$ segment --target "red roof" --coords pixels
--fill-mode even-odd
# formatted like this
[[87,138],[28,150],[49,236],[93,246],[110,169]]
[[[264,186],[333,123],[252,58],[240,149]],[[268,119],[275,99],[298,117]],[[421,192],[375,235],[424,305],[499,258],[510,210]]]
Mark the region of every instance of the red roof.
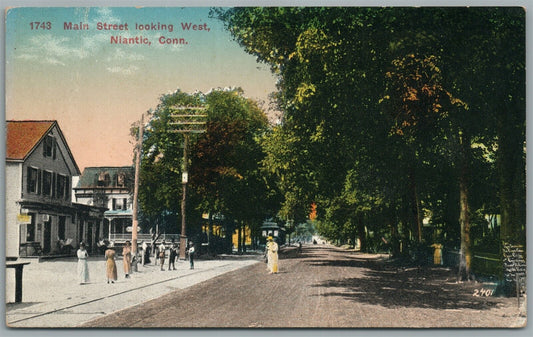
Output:
[[6,160],[23,160],[49,131],[56,121],[6,121],[7,128],[6,133],[7,138],[6,141]]

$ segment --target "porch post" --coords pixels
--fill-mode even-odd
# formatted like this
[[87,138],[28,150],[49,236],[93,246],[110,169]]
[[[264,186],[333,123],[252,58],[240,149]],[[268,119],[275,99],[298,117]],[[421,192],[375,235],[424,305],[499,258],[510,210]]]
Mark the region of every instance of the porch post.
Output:
[[111,223],[112,219],[111,218],[107,218],[109,224],[108,225],[108,241],[111,242],[111,227],[112,229]]

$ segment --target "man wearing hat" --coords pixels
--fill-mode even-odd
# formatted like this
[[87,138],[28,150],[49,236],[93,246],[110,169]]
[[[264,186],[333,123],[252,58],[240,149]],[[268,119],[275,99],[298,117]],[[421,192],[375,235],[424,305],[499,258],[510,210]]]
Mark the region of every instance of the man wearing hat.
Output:
[[165,240],[164,239],[159,247],[159,254],[161,270],[162,271],[164,270],[165,254],[166,247],[165,242]]
[[278,273],[278,245],[274,240],[272,236],[270,236],[266,239],[268,240],[267,244],[267,248],[268,268],[270,274],[274,273],[274,274]]

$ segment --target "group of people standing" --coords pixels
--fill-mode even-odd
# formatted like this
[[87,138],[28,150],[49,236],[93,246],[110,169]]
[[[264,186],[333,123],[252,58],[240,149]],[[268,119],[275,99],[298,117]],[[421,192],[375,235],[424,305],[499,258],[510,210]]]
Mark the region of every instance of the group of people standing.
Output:
[[[88,264],[87,260],[89,256],[86,249],[86,245],[82,242],[77,252],[78,262],[78,266],[77,271],[80,285],[88,283],[90,279],[89,274]],[[115,261],[115,249],[105,249],[106,267],[106,273],[107,283],[114,283],[117,279],[117,269]],[[123,256],[125,277],[129,278],[131,267],[131,244],[128,240],[125,245],[123,249]]]
[[[178,246],[173,239],[169,248],[168,265],[168,270],[176,270],[175,265],[175,261],[178,256]],[[164,271],[164,268],[166,256],[166,245],[164,239],[158,248],[158,255],[160,262],[161,271]],[[190,269],[194,269],[194,259],[195,251],[194,244],[190,241],[189,246],[186,250],[190,264]]]
[[[87,260],[89,256],[86,249],[86,245],[82,242],[77,252],[78,262],[78,266],[77,271],[80,285],[85,284],[89,282],[89,272]],[[115,257],[116,253],[114,249],[110,248],[105,250],[104,254],[106,261],[106,275],[107,283],[114,283],[118,278],[117,267],[115,261]],[[122,250],[124,274],[129,279],[132,267],[132,261],[134,261],[135,257],[132,258],[132,249],[130,241],[126,241]],[[175,265],[175,261],[178,255],[178,246],[173,240],[169,250],[169,261],[168,270],[176,270]],[[158,248],[159,252],[158,257],[160,261],[161,269],[163,272],[166,255],[166,247],[164,239]],[[194,260],[195,250],[194,246],[191,242],[187,251],[190,264],[190,269],[194,269]],[[141,246],[142,252],[141,252],[143,267],[147,261],[148,245],[144,241]]]
[[[105,251],[106,267],[106,273],[107,283],[114,283],[118,278],[117,274],[117,269],[115,261],[115,257],[116,253],[114,249],[108,249]],[[131,243],[128,241],[126,241],[122,251],[123,259],[123,266],[125,278],[130,278],[132,258]]]

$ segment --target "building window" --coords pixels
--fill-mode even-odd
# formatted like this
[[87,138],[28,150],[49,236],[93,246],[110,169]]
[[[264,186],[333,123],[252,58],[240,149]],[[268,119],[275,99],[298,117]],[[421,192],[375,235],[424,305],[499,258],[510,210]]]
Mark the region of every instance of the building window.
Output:
[[125,185],[125,173],[121,172],[117,175],[117,186],[120,187],[124,187]]
[[46,157],[51,157],[56,160],[56,141],[54,137],[47,135],[44,140],[43,152],[43,156]]
[[52,180],[52,172],[47,171],[43,171],[43,188],[42,186],[43,195],[51,196],[52,194],[52,185],[53,187]]
[[38,193],[38,181],[39,183],[38,174],[39,173],[38,169],[32,167],[28,167],[27,170],[27,191],[30,193]]
[[122,204],[120,199],[113,198],[112,203],[113,203],[112,207],[113,205],[113,210],[122,210],[123,208],[122,209]]
[[103,171],[99,173],[98,177],[97,186],[108,186],[110,182],[110,177],[108,172],[105,172]]
[[112,209],[115,210],[126,210],[127,208],[127,198],[117,199],[119,198],[113,198],[112,201]]
[[58,174],[56,182],[57,182],[57,188],[56,186],[57,192],[57,194],[56,195],[58,199],[64,199],[65,197],[66,189],[66,185],[67,177],[63,175]]

